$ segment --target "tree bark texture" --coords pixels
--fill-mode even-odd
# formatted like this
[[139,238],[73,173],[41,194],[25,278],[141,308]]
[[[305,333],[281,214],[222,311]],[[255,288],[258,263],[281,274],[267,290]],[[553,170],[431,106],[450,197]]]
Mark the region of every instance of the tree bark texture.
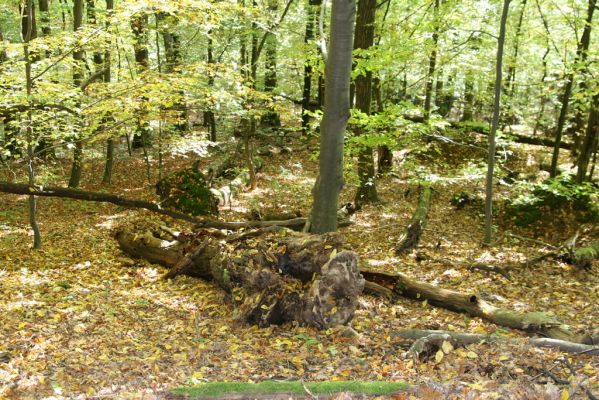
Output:
[[[562,99],[562,103],[556,129],[555,138],[555,144],[552,157],[550,176],[554,178],[557,174],[560,146],[562,139],[563,130],[566,122],[569,104],[573,86],[574,78],[574,72],[570,72],[566,78],[566,83]],[[593,15],[596,7],[596,0],[589,0],[588,9],[582,36],[578,44],[577,49],[576,56],[573,63],[575,67],[580,61],[584,62],[586,60],[590,43],[590,39]]]
[[411,219],[409,224],[400,238],[397,246],[396,247],[396,254],[402,254],[417,247],[424,229],[428,212],[430,208],[432,197],[432,188],[427,183],[421,187],[419,199],[417,207]]
[[[134,38],[134,56],[138,74],[142,74],[149,68],[149,56],[147,32],[148,22],[148,15],[144,13],[139,13],[131,16],[131,27]],[[136,132],[133,138],[132,145],[133,148],[141,148],[149,144],[150,140],[150,130],[149,121],[146,121],[147,115],[145,111],[147,100],[143,95],[140,99],[140,104],[137,111],[137,123]]]
[[306,51],[308,56],[304,63],[304,73],[302,97],[302,128],[305,132],[309,126],[310,117],[305,113],[308,111],[312,111],[313,107],[310,106],[311,102],[312,82],[313,68],[309,57],[312,53],[310,50],[309,46],[316,47],[313,42],[315,35],[315,27],[317,16],[320,10],[322,0],[308,0],[308,9],[306,15],[306,28],[304,40],[304,44],[306,47]]
[[429,60],[429,65],[425,90],[424,116],[425,120],[429,120],[432,103],[433,85],[437,60],[439,33],[440,28],[439,23],[440,23],[439,16],[440,0],[434,0],[433,21],[432,48]]
[[568,326],[560,321],[553,314],[541,312],[520,312],[512,310],[499,308],[479,298],[476,294],[459,292],[443,288],[423,282],[414,280],[400,273],[392,274],[361,270],[362,274],[366,280],[391,289],[394,295],[421,301],[427,300],[429,304],[457,312],[484,319],[501,326],[539,334],[549,338],[584,344],[594,344],[599,342],[598,334],[577,334],[571,331]]
[[[599,94],[596,94],[593,98],[589,112],[589,116],[584,140],[579,153],[577,161],[577,177],[576,179],[578,183],[582,183],[586,178],[589,165],[592,156],[597,146],[599,134]],[[592,175],[589,175],[589,180],[592,180]]]
[[[79,186],[82,174],[83,164],[83,142],[80,136],[76,140],[73,156],[73,161],[68,186],[72,188],[76,188]],[[73,59],[74,63],[73,70],[73,86],[80,87],[83,80],[83,66],[84,52],[81,50],[77,50],[73,52]],[[73,7],[73,30],[76,31],[82,26],[83,16],[83,0],[74,0]]]
[[[378,201],[378,196],[376,188],[376,182],[374,160],[372,147],[368,146],[361,146],[358,150],[358,175],[360,183],[355,198],[355,202],[358,207],[364,203],[374,202]],[[373,46],[374,42],[375,14],[377,5],[376,0],[359,0],[358,5],[356,21],[356,29],[354,39],[354,50],[366,50]],[[356,77],[355,82],[356,108],[367,115],[371,114],[372,93],[373,93],[372,83],[373,83],[372,71],[368,70]],[[358,136],[366,134],[364,128],[360,126],[355,126],[355,134]]]
[[360,274],[356,254],[342,249],[343,245],[341,237],[335,233],[308,236],[287,231],[266,232],[255,237],[246,234],[227,240],[199,235],[199,244],[193,246],[184,257],[183,244],[162,239],[150,229],[143,229],[141,236],[137,227],[133,230],[125,228],[116,233],[116,237],[123,251],[133,256],[145,258],[171,268],[164,278],[172,278],[181,273],[212,281],[228,293],[237,306],[236,313],[241,320],[253,325],[266,326],[296,321],[303,325],[324,329],[340,324],[346,324],[352,319],[357,306],[357,300],[364,287],[364,280]]
[[490,133],[489,134],[489,146],[488,165],[486,179],[485,216],[485,236],[484,240],[486,244],[490,244],[492,237],[492,212],[493,190],[493,182],[495,162],[496,132],[498,128],[501,105],[501,94],[502,78],[503,56],[504,44],[506,33],[506,28],[510,2],[512,0],[504,0],[503,9],[500,24],[500,31],[498,39],[498,46],[496,64],[496,72],[494,94],[494,98],[493,115]]
[[[466,346],[470,344],[485,342],[486,343],[500,343],[506,341],[518,341],[509,337],[504,337],[493,334],[475,334],[451,331],[433,330],[407,329],[403,329],[391,334],[402,339],[416,340],[409,351],[419,356],[424,350],[430,339],[436,337],[441,336],[443,340],[451,342],[454,347],[461,346]],[[563,352],[576,353],[583,353],[591,355],[599,355],[599,347],[592,345],[569,342],[569,341],[547,338],[529,338],[526,343],[530,346],[540,348],[553,348]],[[418,345],[420,340],[423,345]],[[434,351],[429,353],[434,356]],[[438,344],[436,349],[441,348]]]
[[340,191],[343,185],[343,141],[349,115],[349,86],[352,64],[353,30],[355,11],[355,0],[333,0],[331,16],[330,47],[326,68],[325,112],[321,125],[319,174],[313,190],[314,201],[311,216],[311,231],[315,233],[322,233],[337,230],[337,206]]

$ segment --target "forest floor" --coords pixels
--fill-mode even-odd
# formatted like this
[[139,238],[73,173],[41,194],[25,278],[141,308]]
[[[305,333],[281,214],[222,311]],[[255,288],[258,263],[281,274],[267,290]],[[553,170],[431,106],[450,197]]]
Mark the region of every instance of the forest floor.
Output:
[[[325,331],[290,325],[261,328],[244,325],[234,319],[234,306],[228,303],[223,292],[213,284],[183,276],[169,282],[158,279],[165,269],[123,255],[112,235],[116,226],[138,218],[161,219],[145,211],[123,209],[111,205],[40,197],[38,218],[43,237],[43,250],[32,251],[25,196],[0,195],[0,398],[160,398],[166,388],[217,381],[305,380],[372,380],[401,381],[422,386],[414,398],[558,398],[587,398],[586,388],[599,397],[598,357],[527,347],[525,334],[416,301],[401,299],[394,303],[364,295],[351,326],[360,336],[348,339],[338,328]],[[470,204],[458,211],[449,203],[453,194],[465,190],[482,195],[484,178],[480,168],[469,167],[484,160],[474,149],[454,147],[451,158],[443,159],[448,152],[415,155],[378,183],[381,204],[368,205],[352,217],[353,225],[340,229],[347,239],[347,248],[354,250],[368,268],[391,272],[400,271],[411,277],[448,288],[474,292],[500,306],[521,311],[552,311],[576,332],[596,328],[599,320],[599,275],[596,268],[585,272],[551,259],[527,267],[521,263],[546,252],[542,245],[501,235],[507,231],[558,245],[581,227],[582,237],[597,235],[597,227],[581,226],[564,214],[525,229],[517,228],[499,213],[498,243],[490,248],[482,247],[482,206]],[[251,208],[309,211],[317,164],[305,150],[265,158],[265,166],[259,176],[259,188],[251,193],[243,193],[220,214],[224,220],[241,220]],[[522,341],[472,345],[419,363],[405,356],[406,343],[392,334],[402,328],[438,329],[507,335]],[[433,163],[433,204],[419,250],[429,257],[419,262],[413,254],[395,257],[395,246],[419,199],[409,162]],[[107,190],[132,198],[156,199],[153,187],[147,184],[144,163],[138,157],[117,159],[112,187],[101,187],[102,159],[92,159],[85,166],[84,189]],[[524,172],[536,170],[542,148],[518,148],[512,157],[514,166]],[[511,282],[500,275],[470,270],[460,263],[476,261],[512,267]],[[41,172],[40,181],[63,184],[68,165],[59,163]],[[499,184],[497,199],[513,197],[518,188]],[[349,177],[341,201],[352,201],[356,179]],[[171,157],[166,165],[170,171],[190,163],[190,159]],[[168,220],[169,225],[190,229],[187,225]]]

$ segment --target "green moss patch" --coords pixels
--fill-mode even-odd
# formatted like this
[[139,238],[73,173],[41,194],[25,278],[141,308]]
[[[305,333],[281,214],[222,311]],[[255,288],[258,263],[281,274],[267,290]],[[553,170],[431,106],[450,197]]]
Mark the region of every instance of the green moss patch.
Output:
[[[307,395],[301,382],[297,381],[285,382],[265,381],[257,383],[237,382],[214,382],[192,387],[184,387],[173,389],[173,394],[185,395],[191,398],[195,398],[216,397],[235,394],[250,395],[265,395],[281,393],[300,395]],[[408,384],[401,382],[374,382],[352,381],[333,381],[329,382],[308,382],[304,383],[305,387],[314,395],[329,395],[342,392],[350,392],[355,394],[370,395],[388,395],[408,388]]]

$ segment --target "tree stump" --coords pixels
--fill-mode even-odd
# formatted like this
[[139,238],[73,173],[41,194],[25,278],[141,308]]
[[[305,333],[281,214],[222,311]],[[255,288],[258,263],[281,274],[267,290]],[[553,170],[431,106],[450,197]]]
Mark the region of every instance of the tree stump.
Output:
[[324,329],[351,321],[357,307],[358,296],[363,292],[365,282],[358,268],[358,257],[354,252],[343,250],[343,240],[339,234],[305,235],[282,228],[252,232],[226,237],[199,232],[194,239],[186,242],[173,242],[161,238],[156,229],[137,227],[133,229],[126,227],[117,232],[116,237],[122,250],[132,256],[142,258],[171,268],[165,277],[172,278],[180,274],[188,275],[212,281],[230,294],[237,307],[238,316],[248,323],[260,326],[266,326],[296,321],[301,324]]

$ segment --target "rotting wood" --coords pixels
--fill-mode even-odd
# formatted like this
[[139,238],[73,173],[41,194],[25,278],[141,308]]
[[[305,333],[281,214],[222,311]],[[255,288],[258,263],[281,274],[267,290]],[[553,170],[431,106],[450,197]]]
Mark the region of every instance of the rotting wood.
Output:
[[[393,333],[392,335],[403,339],[418,340],[424,339],[424,343],[428,337],[435,339],[443,336],[446,341],[448,337],[451,341],[452,345],[466,346],[471,344],[484,342],[489,343],[496,343],[502,341],[509,341],[516,342],[519,340],[513,338],[491,334],[476,334],[460,332],[437,330],[404,329]],[[525,340],[531,347],[548,348],[553,348],[564,352],[573,353],[582,353],[590,355],[599,355],[599,346],[595,345],[576,343],[563,340],[548,338],[529,338]],[[427,347],[422,343],[418,346],[412,346],[412,351],[416,352]]]
[[415,248],[418,244],[426,223],[426,220],[431,203],[432,197],[432,189],[430,185],[424,184],[421,188],[418,204],[409,224],[400,238],[397,246],[396,247],[396,254],[400,255]]
[[365,282],[359,271],[357,254],[343,249],[343,242],[338,232],[319,235],[304,235],[287,230],[262,231],[259,237],[237,235],[237,240],[228,242],[219,237],[204,236],[198,245],[189,249],[190,245],[175,241],[169,242],[153,236],[153,229],[145,229],[142,236],[125,226],[115,234],[122,250],[130,255],[147,259],[171,268],[165,277],[170,278],[183,274],[201,278],[214,282],[231,295],[237,305],[236,312],[241,319],[248,323],[263,326],[294,321],[322,329],[349,322],[353,317],[357,304],[358,297],[362,292]]
[[395,295],[422,301],[426,300],[429,304],[457,312],[484,319],[501,326],[536,333],[546,337],[576,343],[588,344],[599,343],[599,335],[595,333],[591,335],[577,334],[571,331],[568,326],[561,322],[555,316],[545,312],[521,312],[497,307],[481,299],[474,293],[465,293],[447,289],[411,279],[401,273],[393,274],[362,270],[362,274],[367,281],[373,282],[391,289]]

